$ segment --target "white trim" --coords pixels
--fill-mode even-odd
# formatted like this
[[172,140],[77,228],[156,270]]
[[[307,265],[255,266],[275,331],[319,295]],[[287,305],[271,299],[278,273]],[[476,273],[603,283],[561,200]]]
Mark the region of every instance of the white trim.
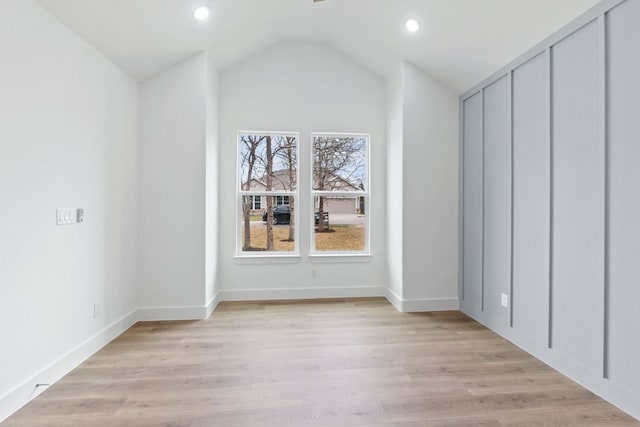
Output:
[[221,293],[217,292],[216,293],[206,305],[206,317],[204,318],[208,319],[214,311],[220,302],[220,294]]
[[[312,131],[310,134],[309,171],[310,187],[310,212],[311,224],[315,224],[315,197],[329,197],[333,196],[340,197],[356,198],[365,197],[365,241],[364,250],[360,251],[345,251],[344,253],[335,251],[317,251],[315,248],[315,225],[309,226],[310,243],[309,252],[310,256],[350,254],[353,255],[371,255],[370,237],[371,231],[371,196],[372,192],[371,187],[371,133],[329,132],[322,132]],[[366,187],[364,191],[321,191],[312,189],[314,180],[313,174],[314,150],[313,145],[315,136],[328,137],[361,137],[366,138]]]
[[414,299],[403,300],[403,312],[420,312],[443,311],[459,310],[459,298],[453,297],[451,298],[436,298]]
[[373,255],[370,253],[348,252],[315,252],[307,257],[311,263],[317,264],[330,263],[362,263],[371,262]]
[[404,299],[399,296],[389,288],[385,288],[385,298],[399,311],[404,313],[413,312],[449,311],[454,310],[460,310],[460,305],[458,297],[444,298],[434,298],[412,299]]
[[[133,310],[115,321],[91,337],[77,345],[50,364],[37,372],[21,384],[15,387],[0,397],[0,423],[30,401],[52,384],[56,382],[136,323],[137,319],[137,310]],[[36,384],[48,384],[45,386],[36,388]]]
[[229,289],[220,291],[220,301],[250,301],[283,300],[314,299],[343,298],[385,297],[385,287],[371,287],[324,287],[302,288],[253,289]]
[[335,191],[328,190],[328,191],[324,190],[322,191],[316,190],[312,190],[314,196],[319,196],[332,198],[351,198],[368,197],[369,193],[365,191],[360,190],[348,191],[335,190]]
[[202,306],[152,307],[142,307],[138,309],[138,321],[160,321],[183,320],[202,320],[207,318],[210,304],[214,303],[215,299],[206,305]]
[[385,297],[399,312],[403,312],[403,302],[402,298],[397,295],[394,291],[387,287],[386,289],[385,287]]
[[[243,225],[240,219],[243,213],[242,208],[242,197],[252,195],[266,196],[267,197],[272,196],[285,195],[294,197],[294,212],[299,212],[299,183],[300,157],[299,153],[300,143],[300,132],[268,131],[247,131],[239,130],[236,134],[236,188],[236,214],[235,218],[236,236],[236,246],[235,251],[237,258],[250,253],[250,257],[268,256],[281,253],[276,251],[262,252],[258,255],[257,253],[242,250],[242,229]],[[242,190],[241,149],[241,135],[255,135],[282,136],[294,136],[296,139],[296,182],[295,191],[288,190],[282,191],[260,191]],[[300,252],[299,243],[299,227],[296,219],[296,224],[294,224],[294,250],[290,252],[298,256]],[[261,198],[261,209],[266,209],[267,203],[262,204]]]
[[240,196],[270,196],[274,197],[281,196],[294,196],[298,194],[298,191],[282,190],[265,191],[263,190],[239,190],[238,192]]
[[301,258],[301,256],[292,252],[291,255],[286,255],[282,252],[256,252],[260,255],[251,255],[251,252],[246,252],[241,255],[236,255],[233,261],[237,264],[295,264],[299,262]]

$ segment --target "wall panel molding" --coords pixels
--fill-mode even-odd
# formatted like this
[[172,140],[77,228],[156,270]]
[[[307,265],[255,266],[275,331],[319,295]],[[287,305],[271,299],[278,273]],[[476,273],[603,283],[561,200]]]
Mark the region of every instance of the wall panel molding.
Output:
[[[462,311],[640,420],[640,378],[637,303],[640,297],[637,281],[640,276],[640,185],[640,148],[637,143],[640,130],[640,58],[637,54],[640,44],[640,0],[605,0],[465,93],[460,96],[461,180],[461,280]],[[496,222],[494,185],[496,156],[510,159],[510,198],[509,251],[494,251],[503,229]],[[487,101],[492,86],[506,76],[508,91],[503,100],[508,115],[503,126],[508,131],[508,146],[496,151],[490,126],[494,127],[495,100]],[[493,304],[496,281],[494,273],[509,268],[508,289],[510,307],[505,322],[497,321],[504,308]],[[480,168],[481,201],[473,200],[478,177],[473,175]],[[470,268],[470,256],[482,257],[480,269]],[[468,250],[474,236],[481,238],[479,251]],[[468,108],[480,98],[480,108]],[[468,148],[480,145],[481,154]],[[479,215],[481,222],[468,220]],[[496,259],[503,263],[496,271]]]

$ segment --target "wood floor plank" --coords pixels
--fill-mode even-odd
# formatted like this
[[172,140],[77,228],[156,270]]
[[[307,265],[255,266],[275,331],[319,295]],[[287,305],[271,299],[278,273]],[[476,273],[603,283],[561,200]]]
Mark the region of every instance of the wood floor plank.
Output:
[[640,426],[637,421],[459,312],[399,313],[383,298],[221,303],[209,319],[202,321],[139,322],[3,423],[7,426],[107,426],[202,427],[211,426],[348,427],[365,426],[369,427],[564,426]]

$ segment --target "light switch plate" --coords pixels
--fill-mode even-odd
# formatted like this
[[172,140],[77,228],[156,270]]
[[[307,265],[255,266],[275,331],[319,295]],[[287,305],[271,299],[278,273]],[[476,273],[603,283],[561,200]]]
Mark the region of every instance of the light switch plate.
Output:
[[72,208],[58,208],[56,212],[56,225],[64,225],[75,224],[77,221],[77,217],[76,210]]
[[504,293],[502,293],[501,296],[501,305],[506,308],[507,306],[508,308],[509,300],[508,295]]

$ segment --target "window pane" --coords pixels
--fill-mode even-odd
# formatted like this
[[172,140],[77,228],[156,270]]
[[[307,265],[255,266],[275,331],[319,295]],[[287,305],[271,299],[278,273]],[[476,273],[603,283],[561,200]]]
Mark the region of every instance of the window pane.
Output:
[[289,196],[276,196],[276,205],[288,205],[290,204],[289,200]]
[[260,196],[252,196],[253,202],[252,210],[260,210],[262,205],[262,200],[261,202],[262,197]]
[[[276,205],[276,196],[255,196],[242,196],[242,213],[239,221],[241,228],[241,245],[242,251],[263,251],[290,252],[295,250],[295,215],[289,205]],[[263,209],[252,209],[255,205],[256,201],[260,199],[264,200]],[[294,197],[289,197],[292,202]]]
[[366,234],[365,230],[366,220],[365,206],[366,197],[328,197],[314,196],[315,251],[364,251],[366,247]]
[[362,191],[368,189],[367,163],[367,152],[368,138],[364,136],[332,136],[314,135],[313,140],[313,190],[322,191]]
[[[294,197],[290,195],[283,195],[282,192],[297,192],[297,154],[298,136],[294,134],[279,134],[247,132],[238,134],[239,154],[239,168],[240,184],[238,190],[244,192],[240,197],[242,209],[238,222],[240,239],[238,252],[264,251],[275,252],[292,252],[297,250],[295,242],[295,231],[293,205]],[[280,192],[280,195],[266,195],[265,193]]]
[[239,134],[240,152],[240,162],[241,190],[248,191],[295,191],[297,187],[297,136],[291,135],[281,135]]

